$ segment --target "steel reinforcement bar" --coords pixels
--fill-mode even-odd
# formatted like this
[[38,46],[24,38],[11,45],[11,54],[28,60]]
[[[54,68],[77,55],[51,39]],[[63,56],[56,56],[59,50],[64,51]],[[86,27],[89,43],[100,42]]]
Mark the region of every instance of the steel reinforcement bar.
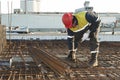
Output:
[[39,58],[38,62],[40,60],[41,61],[46,65],[57,74],[61,76],[65,76],[71,73],[72,72],[70,68],[70,66],[69,66],[64,62],[63,62],[58,58],[53,55],[50,55],[49,53],[39,49],[40,48],[31,47],[30,46],[28,51],[31,51],[29,52],[33,54],[30,55],[34,55],[35,58],[39,57]]

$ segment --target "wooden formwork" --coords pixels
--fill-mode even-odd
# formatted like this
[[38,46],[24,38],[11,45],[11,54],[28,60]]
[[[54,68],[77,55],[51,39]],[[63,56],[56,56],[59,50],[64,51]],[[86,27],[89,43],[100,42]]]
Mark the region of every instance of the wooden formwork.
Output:
[[3,49],[6,44],[6,27],[4,25],[0,25],[0,53],[1,53]]

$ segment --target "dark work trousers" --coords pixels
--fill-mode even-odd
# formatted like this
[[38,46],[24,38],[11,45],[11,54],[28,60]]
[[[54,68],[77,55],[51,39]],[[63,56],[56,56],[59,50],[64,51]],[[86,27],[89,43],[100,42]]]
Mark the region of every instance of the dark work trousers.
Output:
[[89,43],[90,49],[90,51],[98,51],[94,53],[98,53],[99,51],[99,46],[100,44],[98,40],[98,36],[100,29],[100,27],[98,27],[98,29],[97,27],[95,31],[91,31],[89,35],[90,41],[90,45]]
[[[99,50],[99,46],[98,35],[100,28],[99,26],[100,22],[95,22],[97,23],[90,25],[92,26],[88,26],[83,30],[78,32],[74,32],[71,34],[70,32],[72,31],[68,31],[68,35],[74,36],[74,49],[77,49],[79,41],[80,43],[81,41],[81,40],[85,32],[86,33],[89,29],[90,33],[89,35],[90,41],[90,45],[89,43],[90,51],[94,51],[98,52]],[[69,50],[72,50],[72,46],[73,48],[72,43],[73,38],[68,38],[68,46]]]

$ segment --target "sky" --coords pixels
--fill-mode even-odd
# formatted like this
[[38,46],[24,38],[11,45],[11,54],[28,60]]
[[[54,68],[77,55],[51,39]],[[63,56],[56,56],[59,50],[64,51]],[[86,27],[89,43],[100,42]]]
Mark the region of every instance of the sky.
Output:
[[[86,1],[90,1],[90,6],[94,7],[94,11],[99,12],[116,12],[120,13],[120,0],[41,0],[40,7],[40,11],[43,12],[74,12],[76,8],[77,9],[83,7],[84,7],[84,2]],[[12,13],[13,9],[20,8],[20,0],[0,0],[1,4],[0,9],[1,12],[0,13],[8,13],[8,9],[10,13],[11,11]],[[11,5],[12,2],[12,11],[10,8],[11,8],[10,4]],[[8,1],[9,2],[9,10],[8,7]]]

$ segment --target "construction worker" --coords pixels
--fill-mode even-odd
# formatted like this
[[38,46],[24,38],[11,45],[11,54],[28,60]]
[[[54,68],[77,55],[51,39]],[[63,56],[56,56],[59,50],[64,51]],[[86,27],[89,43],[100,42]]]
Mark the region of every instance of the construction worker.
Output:
[[82,42],[84,38],[84,34],[86,33],[90,34],[88,36],[90,40],[90,48],[91,58],[89,62],[89,65],[94,67],[97,66],[98,66],[98,59],[97,61],[99,50],[99,45],[98,36],[100,21],[101,21],[97,14],[98,13],[96,13],[92,11],[81,11],[83,12],[74,13],[76,14],[69,13],[65,13],[62,17],[62,21],[65,26],[67,30],[67,33],[68,37],[67,37],[69,52],[68,57],[67,57],[69,60],[76,61],[76,53],[78,45],[79,40],[80,41]]

